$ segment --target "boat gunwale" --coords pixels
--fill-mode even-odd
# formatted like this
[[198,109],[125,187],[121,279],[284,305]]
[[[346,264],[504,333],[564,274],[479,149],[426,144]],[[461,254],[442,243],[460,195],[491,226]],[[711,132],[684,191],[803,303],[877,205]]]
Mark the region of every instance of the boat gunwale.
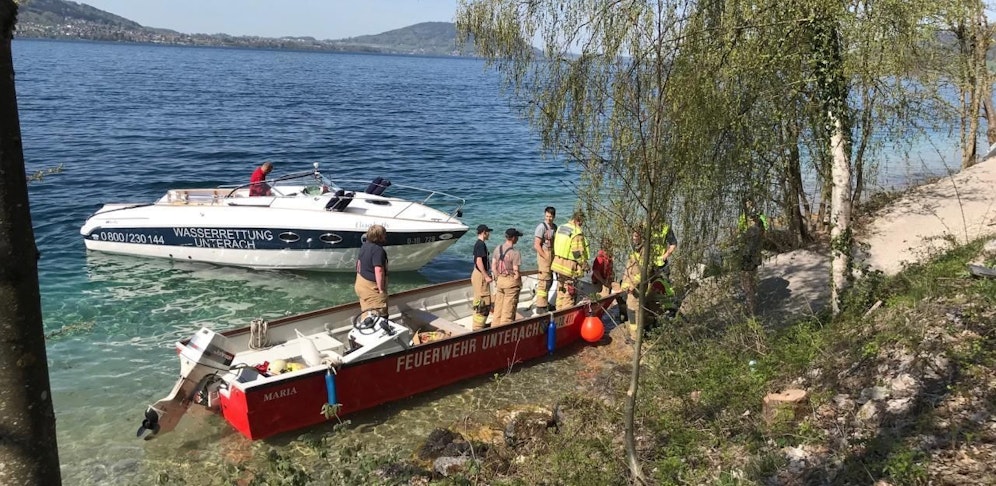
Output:
[[[619,291],[592,301],[583,301],[573,306],[541,315],[536,315],[525,317],[504,325],[490,327],[457,335],[410,347],[393,351],[383,355],[341,364],[334,367],[336,370],[347,369],[368,365],[386,359],[395,359],[410,352],[424,352],[438,347],[450,345],[482,336],[528,325],[545,320],[554,319],[581,310],[585,307],[593,308],[599,305],[603,311],[623,292]],[[234,384],[244,393],[255,392],[267,389],[273,386],[285,385],[287,382],[306,379],[316,374],[324,374],[331,368],[314,366],[291,374],[286,374],[276,377],[270,377],[278,379]],[[452,286],[449,284],[468,283],[470,279],[450,282],[411,290],[427,289],[442,286]],[[323,311],[348,307],[351,303],[316,311],[310,314],[319,314]],[[290,316],[284,319],[283,325],[289,323],[288,319],[301,316]],[[538,273],[536,270],[529,273]],[[535,357],[526,361],[532,361]]]
[[[599,306],[604,310],[623,292],[619,291],[592,301],[582,302],[564,309],[558,309],[547,314],[525,317],[500,326],[491,326],[478,330],[468,330],[465,334],[453,335],[434,341],[391,352],[380,356],[343,364],[342,367],[351,367],[357,364],[366,363],[389,357],[415,349],[430,349],[439,344],[451,344],[456,339],[464,339],[469,336],[485,335],[494,332],[502,331],[540,319],[550,319],[551,314],[555,318],[586,305],[590,307]],[[300,321],[359,307],[360,303],[356,301],[346,303],[275,319],[267,323],[268,328],[288,326]],[[389,302],[404,297],[471,285],[471,278],[439,283],[403,291],[389,296]],[[241,336],[251,332],[251,325],[217,332],[227,338],[235,336]],[[539,270],[530,270],[522,273],[523,276],[531,277],[538,274]],[[185,346],[189,342],[190,337],[176,342],[176,347]],[[404,311],[399,308],[400,313]]]
[[[303,320],[309,319],[323,315],[334,313],[355,307],[359,307],[359,300],[349,302],[289,316],[280,317],[274,320],[268,322],[268,327],[282,327]],[[407,290],[394,294],[389,294],[389,302],[393,299],[424,293],[431,290],[439,290],[466,285],[470,285],[470,278],[460,280],[438,283]],[[235,328],[217,332],[226,337],[239,336],[250,332],[252,326],[244,326]],[[178,342],[184,344],[190,339],[188,338]]]

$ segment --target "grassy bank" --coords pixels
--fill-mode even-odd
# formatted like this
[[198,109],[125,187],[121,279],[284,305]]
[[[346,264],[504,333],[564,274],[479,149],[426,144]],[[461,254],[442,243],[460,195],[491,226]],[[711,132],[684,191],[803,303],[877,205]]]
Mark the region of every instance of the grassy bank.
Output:
[[[873,272],[855,284],[843,315],[835,319],[820,314],[775,327],[761,319],[744,319],[732,297],[711,301],[651,337],[643,362],[638,418],[638,446],[647,475],[654,484],[900,484],[996,484],[996,280],[970,278],[964,264],[979,255],[983,242],[974,242],[889,278]],[[467,424],[445,448],[469,458],[440,476],[426,451],[378,451],[374,444],[341,445],[333,435],[298,452],[257,451],[256,460],[233,466],[215,484],[628,484],[623,441],[623,407],[630,366],[621,328],[612,333],[612,343],[583,351],[595,354],[597,365],[587,371],[586,388],[571,396],[556,397],[558,426],[540,429],[525,440],[510,441],[502,424]],[[793,412],[764,420],[762,402],[766,394],[792,388],[806,391],[807,399]],[[162,478],[165,485],[184,478]]]
[[[846,312],[837,319],[815,316],[773,330],[758,320],[735,319],[721,304],[694,315],[665,332],[645,358],[646,372],[641,394],[644,460],[658,484],[871,484],[880,479],[893,484],[993,484],[996,480],[996,421],[993,414],[996,409],[996,281],[969,278],[964,265],[981,251],[982,241],[946,253],[927,264],[910,267],[891,279],[872,273],[857,283],[849,297]],[[791,388],[806,390],[809,398],[794,419],[765,421],[761,415],[764,394]]]

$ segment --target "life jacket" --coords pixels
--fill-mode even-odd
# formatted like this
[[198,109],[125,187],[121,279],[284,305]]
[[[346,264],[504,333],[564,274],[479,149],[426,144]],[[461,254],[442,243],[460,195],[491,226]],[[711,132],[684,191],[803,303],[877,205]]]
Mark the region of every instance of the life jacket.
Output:
[[553,245],[554,257],[550,268],[553,272],[569,278],[577,278],[583,276],[583,268],[588,259],[587,243],[580,231],[572,222],[568,222],[558,228],[555,234]]
[[655,266],[659,267],[664,265],[666,261],[664,257],[668,245],[666,241],[669,228],[669,224],[665,224],[662,229],[658,234],[653,247],[653,253],[652,257]]
[[[638,249],[630,253],[627,265],[626,272],[623,277],[621,286],[623,290],[630,290],[635,289],[639,286],[641,279],[641,263],[640,250]],[[649,284],[647,289],[648,295],[655,299],[666,298],[674,300],[675,292],[673,286],[667,277],[660,273],[655,273],[651,271]]]
[[[738,219],[738,223],[737,227],[740,232],[746,231],[750,225],[746,214],[741,214]],[[770,224],[767,216],[762,213],[758,213],[759,218],[761,222],[761,226],[764,231],[768,231],[770,227]]]

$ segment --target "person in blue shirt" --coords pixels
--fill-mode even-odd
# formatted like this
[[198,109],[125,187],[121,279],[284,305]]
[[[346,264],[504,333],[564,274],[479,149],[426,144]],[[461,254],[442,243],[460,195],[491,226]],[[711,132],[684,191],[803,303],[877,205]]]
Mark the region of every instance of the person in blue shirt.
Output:
[[359,251],[356,266],[356,276],[354,289],[360,302],[362,312],[366,315],[374,313],[380,316],[388,317],[388,256],[384,246],[386,242],[386,228],[381,225],[372,225],[367,230],[365,240]]

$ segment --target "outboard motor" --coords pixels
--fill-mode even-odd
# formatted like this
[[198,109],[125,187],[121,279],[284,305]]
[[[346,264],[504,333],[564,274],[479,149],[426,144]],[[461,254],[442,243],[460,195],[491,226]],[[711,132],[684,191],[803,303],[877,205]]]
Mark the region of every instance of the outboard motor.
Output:
[[227,372],[234,358],[234,353],[227,338],[206,328],[202,328],[186,344],[180,346],[180,377],[168,396],[149,406],[144,415],[144,419],[136,434],[139,438],[149,431],[150,433],[144,437],[147,441],[161,432],[165,433],[173,430],[196,396],[210,379],[217,374]]

